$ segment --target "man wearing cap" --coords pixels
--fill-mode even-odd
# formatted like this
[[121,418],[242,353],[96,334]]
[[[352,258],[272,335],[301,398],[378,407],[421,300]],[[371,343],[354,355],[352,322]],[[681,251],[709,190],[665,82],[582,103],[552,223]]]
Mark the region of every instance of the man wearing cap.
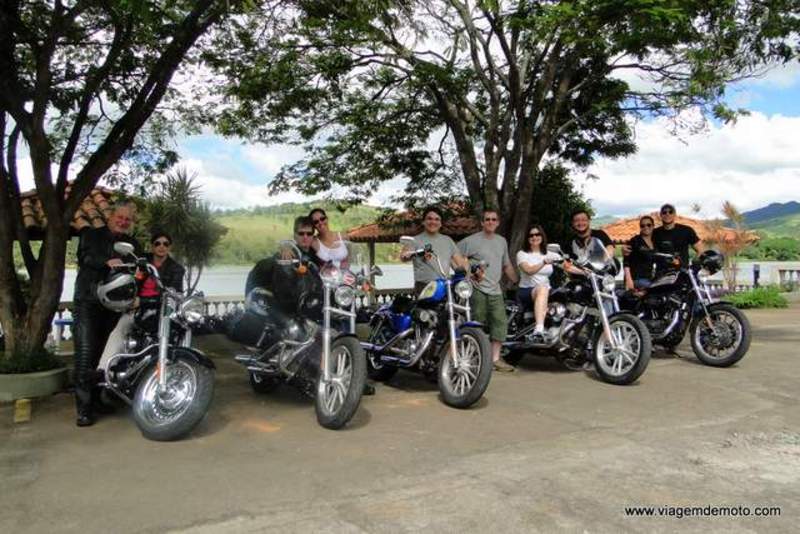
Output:
[[[689,248],[690,246],[695,250],[696,254],[702,253],[705,249],[704,245],[693,228],[676,222],[676,211],[674,205],[666,203],[660,209],[660,216],[662,225],[653,231],[652,238],[656,251],[669,251],[675,253],[680,257],[681,265],[688,265],[689,261]],[[671,244],[671,249],[665,244]]]

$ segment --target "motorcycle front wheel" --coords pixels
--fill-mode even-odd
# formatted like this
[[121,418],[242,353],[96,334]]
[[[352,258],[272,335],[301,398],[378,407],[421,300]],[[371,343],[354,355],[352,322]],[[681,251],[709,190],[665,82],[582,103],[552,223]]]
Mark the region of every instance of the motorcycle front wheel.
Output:
[[214,387],[214,371],[189,359],[178,357],[175,361],[167,364],[167,383],[163,391],[159,391],[157,365],[153,365],[147,369],[134,397],[133,404],[133,417],[141,432],[146,438],[157,441],[170,441],[180,439],[190,432],[205,416],[213,397]]
[[317,393],[315,397],[315,407],[317,419],[320,425],[329,429],[340,429],[348,423],[358,409],[366,380],[366,358],[362,347],[357,339],[353,337],[342,337],[332,342],[330,352],[330,380],[325,382],[321,370],[317,386]]
[[742,359],[749,350],[751,339],[751,329],[748,319],[740,310],[727,303],[718,303],[710,306],[708,310],[712,326],[710,328],[704,315],[699,316],[694,319],[690,327],[691,342],[694,353],[701,362],[707,365],[717,367],[728,367]]
[[444,403],[455,408],[468,408],[480,399],[486,390],[490,381],[493,365],[489,338],[486,333],[479,329],[471,327],[461,329],[460,336],[456,341],[457,363],[454,364],[449,342],[444,346],[440,355],[439,372],[439,387]]
[[610,331],[618,347],[613,347],[606,336],[604,329],[600,328],[594,344],[595,369],[604,382],[619,385],[625,385],[633,383],[643,374],[650,360],[652,349],[652,345],[650,335],[645,326],[638,318],[627,314],[619,314],[609,318]]

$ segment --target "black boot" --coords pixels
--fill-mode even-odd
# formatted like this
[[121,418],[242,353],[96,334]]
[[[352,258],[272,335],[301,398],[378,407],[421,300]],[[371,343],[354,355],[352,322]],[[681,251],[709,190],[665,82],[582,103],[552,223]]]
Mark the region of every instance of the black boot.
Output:
[[362,394],[365,396],[370,396],[375,395],[376,391],[376,388],[372,385],[368,383],[365,383]]

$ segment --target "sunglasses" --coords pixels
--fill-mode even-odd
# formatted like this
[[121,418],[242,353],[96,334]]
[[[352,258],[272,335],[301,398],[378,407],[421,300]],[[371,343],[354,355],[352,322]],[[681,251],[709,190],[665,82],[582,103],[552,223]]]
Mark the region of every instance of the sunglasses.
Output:
[[653,227],[654,225],[649,223],[645,223],[640,225],[640,228],[644,228]]
[[536,237],[541,237],[542,234],[537,232],[534,232],[529,234],[529,238]]
[[311,231],[299,231],[298,230],[297,235],[302,237],[309,236],[313,236],[313,232]]
[[328,219],[327,216],[321,216],[321,217],[314,219],[312,219],[313,224],[316,225],[320,224],[320,223],[325,221]]
[[664,215],[674,214],[675,212],[676,211],[669,209],[665,209],[667,210],[663,210],[660,212],[663,216]]
[[160,246],[164,246],[168,247],[172,244],[168,241],[162,240],[157,240],[152,243],[154,247],[155,245],[156,247]]
[[494,217],[486,217],[488,218],[484,218],[484,222],[494,222],[498,221],[498,218]]

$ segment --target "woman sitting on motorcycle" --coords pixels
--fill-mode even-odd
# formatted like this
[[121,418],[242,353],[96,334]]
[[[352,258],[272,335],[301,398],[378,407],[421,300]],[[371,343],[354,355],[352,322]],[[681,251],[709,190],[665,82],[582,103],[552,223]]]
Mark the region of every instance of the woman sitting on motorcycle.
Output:
[[310,212],[308,217],[313,225],[316,235],[311,245],[317,256],[322,263],[331,262],[337,266],[346,266],[348,261],[349,252],[347,246],[340,233],[331,231],[329,227],[329,221],[325,211],[320,208],[315,208]]
[[517,299],[525,308],[534,308],[535,325],[534,336],[544,336],[544,322],[547,309],[550,286],[549,278],[553,272],[552,262],[554,258],[547,254],[547,237],[541,225],[534,225],[528,230],[525,247],[517,253],[516,261],[521,273]]
[[[185,268],[171,257],[169,253],[172,242],[171,236],[163,231],[154,231],[151,236],[151,252],[145,255],[146,261],[156,267],[161,281],[164,286],[179,292],[183,292],[183,283]],[[135,310],[131,310],[122,315],[107,341],[97,369],[104,370],[111,357],[123,351],[126,339],[134,322]],[[160,295],[156,281],[149,277],[140,284],[137,300],[159,298]]]

